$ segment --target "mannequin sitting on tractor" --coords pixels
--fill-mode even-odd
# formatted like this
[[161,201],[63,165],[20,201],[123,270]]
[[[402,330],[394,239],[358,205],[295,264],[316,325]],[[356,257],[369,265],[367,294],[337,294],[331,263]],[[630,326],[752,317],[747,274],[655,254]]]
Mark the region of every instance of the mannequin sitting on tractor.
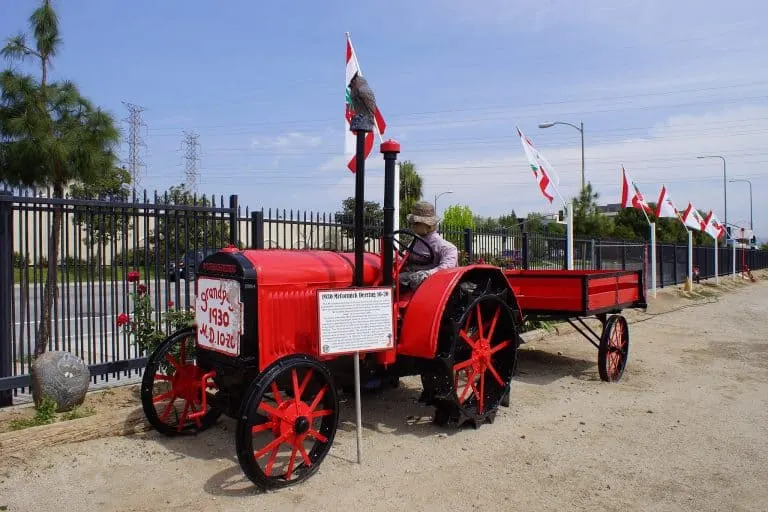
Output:
[[425,247],[423,242],[417,239],[410,254],[408,262],[400,274],[400,283],[403,288],[415,289],[429,276],[441,269],[453,268],[458,266],[458,251],[455,245],[443,238],[436,230],[438,220],[433,204],[427,201],[422,201],[415,204],[411,213],[407,217],[410,229],[418,235],[429,244],[429,248]]

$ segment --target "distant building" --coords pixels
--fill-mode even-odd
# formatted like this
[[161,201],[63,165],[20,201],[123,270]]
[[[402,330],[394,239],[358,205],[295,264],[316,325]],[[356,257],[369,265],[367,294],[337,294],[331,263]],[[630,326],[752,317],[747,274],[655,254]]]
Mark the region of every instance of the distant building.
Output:
[[621,209],[621,203],[611,203],[613,204],[602,205],[598,205],[598,208],[601,213],[609,217],[613,217],[617,215]]

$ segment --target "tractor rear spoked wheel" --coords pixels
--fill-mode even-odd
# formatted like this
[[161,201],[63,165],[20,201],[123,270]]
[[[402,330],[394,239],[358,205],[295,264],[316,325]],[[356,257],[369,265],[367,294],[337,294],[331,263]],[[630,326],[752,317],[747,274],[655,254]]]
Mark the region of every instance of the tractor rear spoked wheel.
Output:
[[149,358],[142,381],[141,390],[141,398],[143,410],[148,422],[159,432],[170,437],[183,434],[194,434],[212,427],[222,412],[207,405],[207,390],[216,386],[212,382],[213,373],[206,374],[195,362],[196,328],[190,327],[174,332],[156,348]]
[[514,368],[519,341],[513,313],[499,295],[487,294],[474,299],[457,320],[449,320],[454,327],[450,352],[442,361],[445,374],[442,379],[433,375],[433,385],[437,384],[437,392],[433,399],[436,408],[434,420],[436,424],[461,426],[467,422],[476,428],[486,422],[493,422],[499,406],[508,394]]
[[621,315],[612,315],[605,323],[601,336],[598,353],[598,369],[601,380],[609,382],[617,382],[622,376],[628,359],[629,345],[629,333],[626,319]]
[[247,392],[238,419],[236,438],[238,460],[246,476],[260,489],[266,490],[284,487],[302,482],[316,472],[330,449],[337,429],[339,414],[339,401],[335,385],[326,365],[311,357],[304,355],[292,355],[275,362],[256,379]]

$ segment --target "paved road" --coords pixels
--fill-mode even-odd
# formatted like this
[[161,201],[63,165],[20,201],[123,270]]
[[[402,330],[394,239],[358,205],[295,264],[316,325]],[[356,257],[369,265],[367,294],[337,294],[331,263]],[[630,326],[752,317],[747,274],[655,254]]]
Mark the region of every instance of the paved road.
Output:
[[[133,305],[129,293],[134,289],[132,284],[119,281],[59,284],[59,297],[53,310],[53,340],[68,351],[80,345],[91,346],[83,354],[92,353],[97,362],[105,352],[113,352],[110,346],[123,344],[116,326],[117,316],[121,313],[132,313]],[[13,329],[16,348],[13,359],[22,360],[34,345],[35,335],[39,322],[44,286],[40,284],[32,284],[28,288],[19,286],[14,288],[14,322]],[[149,292],[153,299],[153,308],[165,312],[171,300],[176,307],[192,307],[193,289],[185,280],[170,282],[163,280],[148,282]]]

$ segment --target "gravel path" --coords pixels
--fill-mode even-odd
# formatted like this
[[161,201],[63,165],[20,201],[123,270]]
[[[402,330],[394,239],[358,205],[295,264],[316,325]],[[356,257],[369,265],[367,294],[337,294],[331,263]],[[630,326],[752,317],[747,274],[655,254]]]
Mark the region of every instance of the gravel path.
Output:
[[630,363],[619,384],[602,383],[597,375],[596,350],[579,335],[568,334],[526,344],[521,350],[520,373],[513,384],[512,407],[502,410],[493,425],[445,434],[429,423],[430,410],[418,405],[419,379],[407,379],[403,387],[363,403],[364,437],[363,464],[357,466],[353,400],[342,409],[342,424],[333,448],[317,474],[301,486],[261,495],[242,475],[234,453],[234,421],[227,419],[195,439],[165,439],[152,432],[125,437],[110,437],[50,448],[46,453],[16,454],[14,465],[0,468],[0,505],[11,511],[90,510],[106,511],[373,510],[465,510],[496,507],[501,510],[629,510],[710,511],[766,510],[768,496],[768,282],[747,284],[716,298],[693,301],[660,294],[659,302],[691,305],[667,314],[639,315],[631,326]]

